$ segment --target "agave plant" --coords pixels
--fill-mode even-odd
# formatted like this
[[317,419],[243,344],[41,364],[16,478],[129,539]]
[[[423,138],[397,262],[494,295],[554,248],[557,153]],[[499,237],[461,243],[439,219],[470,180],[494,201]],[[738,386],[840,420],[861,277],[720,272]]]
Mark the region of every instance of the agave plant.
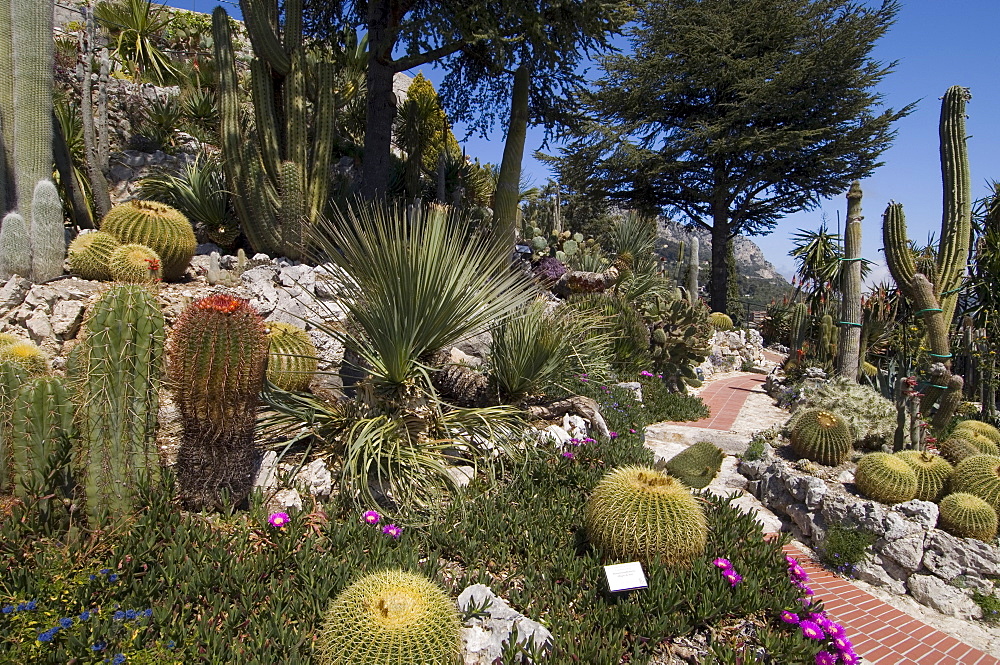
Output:
[[231,247],[239,233],[238,221],[231,207],[222,166],[218,159],[199,155],[197,159],[186,167],[179,175],[164,172],[148,176],[140,181],[140,193],[143,198],[154,200],[173,206],[194,222],[200,223],[209,239],[224,247]]
[[538,295],[530,278],[509,268],[509,248],[502,238],[476,231],[467,219],[441,206],[403,208],[382,202],[355,203],[337,212],[333,220],[320,220],[310,238],[318,260],[334,263],[347,277],[337,300],[350,315],[351,325],[344,327],[328,325],[320,326],[355,353],[367,372],[353,401],[333,405],[318,398],[296,397],[271,389],[266,399],[281,415],[267,423],[299,430],[305,422],[313,435],[341,451],[343,458],[341,481],[346,495],[400,509],[434,505],[430,497],[453,483],[446,466],[449,461],[475,465],[504,459],[494,453],[508,449],[520,430],[517,410],[502,406],[479,409],[460,409],[443,404],[435,395],[427,363],[435,352],[521,312]]
[[160,34],[170,22],[171,15],[165,4],[154,5],[150,0],[118,0],[114,2],[99,2],[95,8],[94,15],[101,26],[111,34],[114,47],[113,54],[121,63],[123,68],[136,80],[145,74],[153,83],[162,84],[175,77],[175,67],[157,44]]

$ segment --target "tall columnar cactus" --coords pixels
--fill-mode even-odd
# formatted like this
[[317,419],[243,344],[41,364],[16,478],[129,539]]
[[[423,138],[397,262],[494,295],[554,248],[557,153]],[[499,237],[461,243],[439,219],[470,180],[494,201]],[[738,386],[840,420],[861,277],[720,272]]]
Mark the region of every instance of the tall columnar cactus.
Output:
[[[256,457],[253,440],[256,411],[264,378],[268,342],[263,320],[246,300],[218,294],[194,302],[185,309],[174,327],[169,346],[169,376],[183,423],[183,435],[177,465],[182,501],[192,509],[214,508],[241,502],[249,494]],[[228,491],[228,501],[222,495]]]
[[914,498],[925,501],[937,502],[943,494],[952,475],[954,468],[944,457],[924,451],[910,450],[896,451],[895,456],[901,459],[912,467],[917,477],[917,489]]
[[707,521],[700,503],[681,482],[652,468],[631,466],[614,470],[605,475],[595,488],[585,507],[585,523],[589,540],[602,552],[606,560],[629,561],[638,559],[648,565],[661,564],[670,568],[688,567],[692,560],[704,552],[707,542]]
[[462,624],[455,604],[441,588],[423,576],[399,570],[387,570],[367,575],[355,581],[335,598],[326,613],[317,643],[317,660],[322,665],[453,665],[460,661]]
[[858,181],[853,181],[847,194],[847,216],[844,240],[844,267],[841,271],[841,308],[839,324],[842,328],[838,345],[835,371],[839,375],[856,382],[861,362],[862,312],[862,297],[861,222],[863,218],[861,214],[862,190]]
[[906,461],[887,453],[877,452],[865,455],[858,462],[855,475],[855,483],[858,489],[864,496],[883,503],[892,504],[908,501],[914,498],[917,490],[917,479],[915,471]]
[[693,302],[698,299],[700,259],[699,252],[699,240],[697,236],[692,236],[690,244],[690,255],[688,264],[687,281],[688,298]]
[[790,357],[794,357],[795,353],[802,350],[805,342],[808,331],[810,319],[807,303],[799,302],[794,305],[792,309],[790,328],[790,349],[791,353]]
[[181,212],[165,204],[153,201],[134,200],[114,207],[101,222],[101,230],[111,234],[122,243],[139,244],[149,247],[161,258],[163,279],[167,281],[175,281],[183,276],[196,249],[196,241],[191,223]]
[[68,486],[67,480],[69,465],[68,449],[70,440],[74,435],[74,409],[64,379],[57,377],[39,377],[20,386],[12,411],[13,421],[10,433],[10,448],[12,452],[15,494],[23,500],[30,497],[39,498],[49,495],[59,488]]
[[690,446],[667,461],[665,471],[693,489],[701,489],[709,485],[718,474],[721,468],[726,453],[709,441],[701,441]]
[[301,328],[287,323],[273,322],[267,324],[269,345],[266,375],[268,381],[285,390],[302,392],[308,390],[311,380],[317,369],[318,363],[317,349],[306,331]]
[[250,65],[255,132],[247,133],[239,112],[241,107],[232,39],[226,12],[220,7],[213,12],[213,34],[219,83],[222,140],[227,179],[232,187],[251,196],[233,198],[247,239],[256,250],[297,259],[304,255],[303,236],[324,211],[329,193],[329,173],[334,158],[335,114],[339,99],[333,61],[306,53],[302,37],[302,2],[285,3],[283,30],[277,30],[277,0],[240,0],[255,56]]
[[791,418],[789,435],[792,449],[798,456],[830,466],[838,466],[846,460],[851,450],[854,439],[849,425],[845,418],[830,410],[814,408],[801,411]]
[[906,298],[911,301],[926,325],[931,358],[941,365],[933,367],[930,381],[921,404],[921,412],[931,416],[933,404],[941,402],[931,422],[936,432],[940,432],[947,424],[958,402],[963,386],[962,377],[950,374],[951,354],[948,334],[958,297],[958,289],[968,261],[971,232],[971,184],[969,172],[965,124],[965,105],[971,97],[966,87],[952,86],[943,96],[939,128],[941,162],[944,196],[943,214],[936,268],[933,281],[926,276],[927,269],[919,271],[908,240],[902,206],[891,201],[883,216],[883,238],[887,265],[895,281]]
[[956,465],[951,481],[951,489],[956,492],[966,492],[979,497],[991,505],[995,510],[1000,511],[1000,456],[980,454],[968,457]]
[[830,363],[836,355],[839,341],[839,330],[834,323],[833,318],[830,314],[826,314],[821,318],[819,328],[820,336],[817,351],[817,355],[820,361],[825,364]]
[[[14,124],[13,77],[4,75],[0,80],[0,215],[16,207],[15,190],[13,179],[13,148]],[[11,5],[9,1],[0,2],[0,72],[13,72],[13,54]]]
[[32,281],[43,282],[62,276],[66,250],[65,233],[63,219],[63,206],[55,185],[49,179],[42,179],[35,185],[31,208],[30,236],[32,263]]
[[24,277],[29,277],[31,273],[31,242],[27,224],[20,214],[12,212],[5,216],[0,224],[0,280],[6,280],[14,274]]
[[939,505],[938,527],[956,536],[964,538],[974,538],[987,542],[991,542],[996,538],[998,523],[997,511],[989,503],[974,495],[962,492],[956,492],[943,498]]
[[74,350],[76,392],[79,408],[87,512],[92,524],[98,524],[125,515],[134,509],[138,486],[145,483],[155,483],[159,476],[159,461],[155,440],[165,336],[163,315],[151,292],[141,285],[115,285],[91,306],[85,326],[86,338]]
[[6,492],[8,487],[10,461],[10,431],[13,419],[12,413],[14,400],[22,384],[28,380],[28,375],[20,366],[12,362],[0,360],[0,492]]
[[70,272],[84,279],[93,280],[107,280],[111,278],[109,267],[110,254],[122,244],[110,233],[102,231],[95,231],[90,233],[81,234],[70,243],[67,258]]

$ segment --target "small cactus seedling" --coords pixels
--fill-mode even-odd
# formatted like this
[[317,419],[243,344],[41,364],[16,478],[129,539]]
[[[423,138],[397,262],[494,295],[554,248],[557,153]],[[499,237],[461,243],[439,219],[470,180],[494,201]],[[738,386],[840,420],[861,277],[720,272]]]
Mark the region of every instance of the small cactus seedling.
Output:
[[855,476],[855,483],[859,491],[867,497],[886,504],[900,503],[913,499],[917,490],[917,477],[912,467],[904,460],[887,453],[876,452],[864,456],[858,461]]
[[585,521],[587,533],[591,541],[603,554],[606,560],[624,561],[639,560],[647,564],[661,564],[669,568],[683,568],[689,566],[692,560],[704,552],[707,542],[707,521],[702,507],[683,483],[652,468],[637,466],[628,466],[611,471],[598,483],[585,507]]
[[974,538],[987,542],[991,542],[996,538],[998,525],[998,517],[995,508],[979,497],[968,493],[958,492],[944,497],[939,505],[938,527],[956,536],[964,538]]
[[461,661],[461,621],[455,604],[441,588],[423,576],[398,570],[387,570],[367,575],[354,582],[336,597],[326,613],[317,644],[318,662],[322,665],[456,665]]

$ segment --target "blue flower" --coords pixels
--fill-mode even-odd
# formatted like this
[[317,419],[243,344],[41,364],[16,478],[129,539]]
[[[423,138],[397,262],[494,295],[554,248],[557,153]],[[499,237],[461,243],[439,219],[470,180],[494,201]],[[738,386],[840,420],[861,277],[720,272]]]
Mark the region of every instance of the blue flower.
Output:
[[119,665],[125,662],[126,658],[123,654],[116,654],[111,661],[113,665]]
[[10,605],[6,605],[0,610],[4,614],[9,614],[13,612],[15,612],[15,610],[14,606]]
[[85,611],[78,616],[81,621],[85,621],[89,619],[91,615],[91,611]]
[[100,574],[108,574],[110,571],[110,569],[106,568],[99,570]]
[[167,648],[173,649],[176,645],[175,641],[171,640],[166,644]]
[[111,574],[108,578],[109,581],[114,582],[118,580],[119,578],[118,574]]
[[26,608],[27,610],[32,611],[36,609],[37,605],[37,604],[36,600],[32,600],[27,603]]
[[151,608],[147,608],[143,613],[146,618],[151,617],[153,613],[153,611]]
[[125,612],[118,610],[120,611],[116,611],[113,615],[113,619],[116,621],[120,621],[124,619],[126,615]]
[[60,626],[65,629],[66,628],[70,628],[73,624],[73,618],[62,618],[59,622]]
[[95,652],[104,650],[107,646],[105,642],[98,642],[92,645],[91,645],[90,649]]
[[136,610],[132,609],[130,609],[125,612],[125,616],[126,620],[132,620],[136,618],[137,618],[137,614]]
[[50,628],[50,629],[38,635],[38,641],[45,642],[50,642],[53,640],[58,628]]
[[16,611],[23,611],[27,609],[27,607],[25,603],[19,603],[16,609]]
[[89,575],[89,580],[92,581],[96,580],[96,575],[92,574]]

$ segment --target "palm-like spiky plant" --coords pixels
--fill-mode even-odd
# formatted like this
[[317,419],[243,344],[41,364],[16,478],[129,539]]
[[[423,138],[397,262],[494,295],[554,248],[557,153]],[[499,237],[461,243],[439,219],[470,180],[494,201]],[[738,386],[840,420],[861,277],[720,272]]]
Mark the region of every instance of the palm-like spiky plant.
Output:
[[140,193],[145,198],[165,203],[178,209],[191,220],[202,225],[209,239],[225,247],[231,247],[240,232],[238,220],[231,206],[222,165],[217,158],[200,156],[195,161],[184,168],[177,176],[166,171],[148,176],[140,181]]
[[153,82],[161,84],[170,80],[175,76],[176,69],[170,60],[157,44],[157,36],[170,22],[171,14],[164,4],[155,5],[149,0],[117,0],[113,2],[101,2],[95,7],[94,16],[104,29],[111,33],[114,46],[113,55],[118,58],[125,70],[136,79],[143,75],[149,77]]

